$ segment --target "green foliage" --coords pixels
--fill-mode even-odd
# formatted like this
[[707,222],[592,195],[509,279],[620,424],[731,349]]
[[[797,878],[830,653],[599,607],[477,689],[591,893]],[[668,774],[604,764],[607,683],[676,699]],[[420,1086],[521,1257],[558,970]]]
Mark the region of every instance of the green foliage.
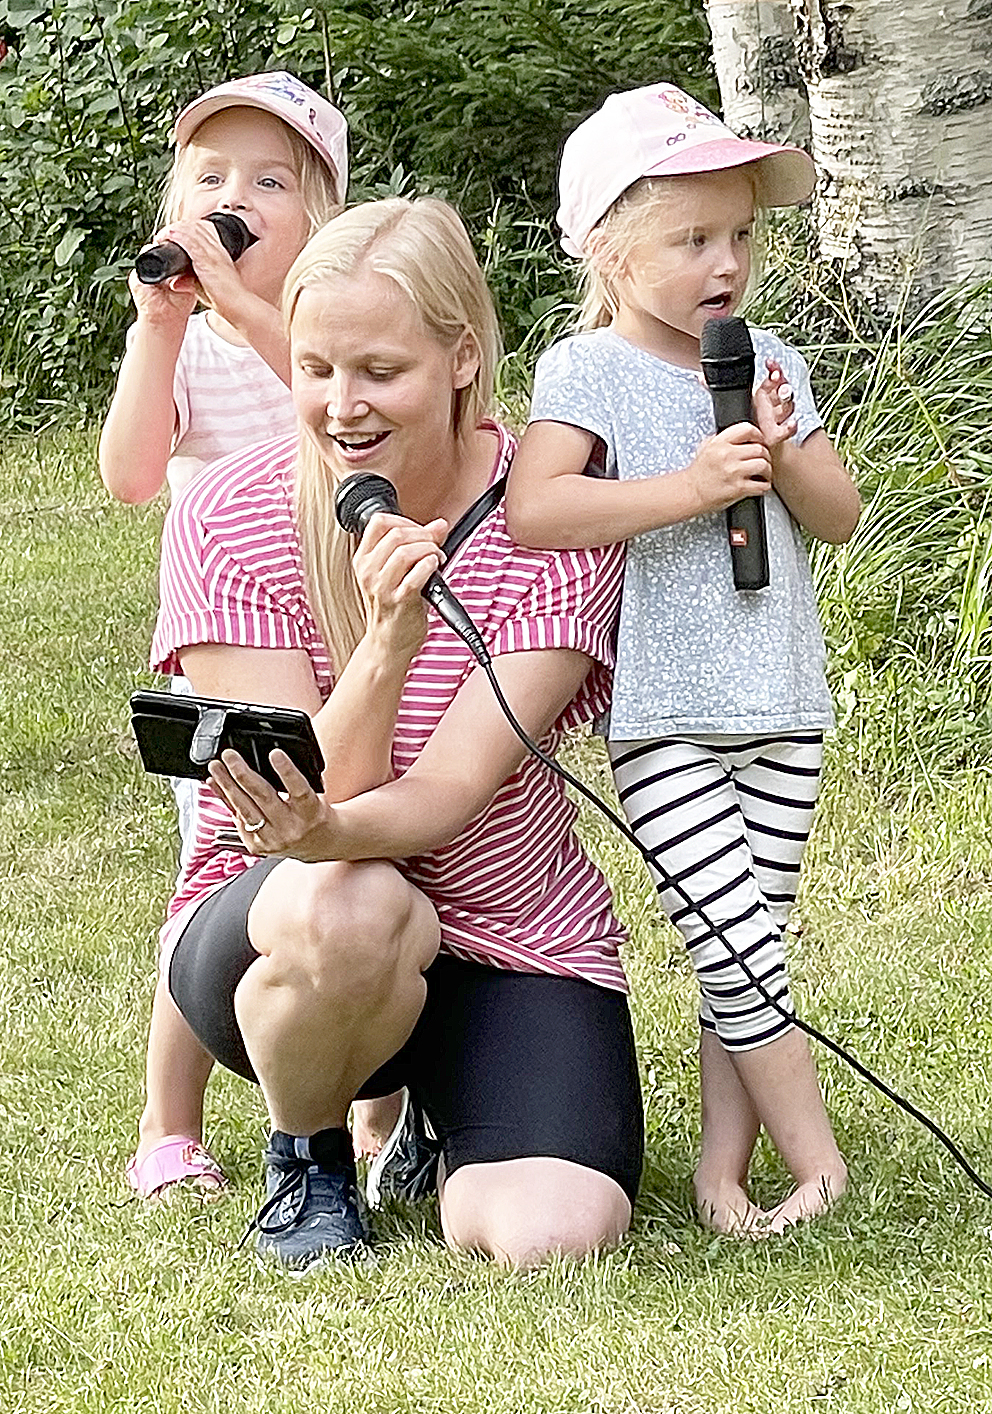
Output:
[[774,223],[773,262],[749,316],[776,329],[805,352],[828,430],[861,488],[865,509],[850,544],[839,548],[816,543],[810,553],[830,654],[839,718],[849,728],[844,745],[861,771],[899,781],[914,767],[944,776],[966,762],[986,761],[992,748],[992,711],[987,688],[992,651],[992,466],[988,430],[992,393],[992,284],[950,290],[909,314],[903,305],[884,323],[853,301],[842,279],[815,263],[804,223],[793,215]]
[[0,61],[0,254],[8,312],[0,339],[0,410],[17,426],[82,420],[105,402],[131,308],[124,278],[135,252],[150,233],[168,160],[167,134],[178,108],[216,81],[264,69],[287,68],[340,103],[352,126],[353,200],[393,193],[435,192],[459,204],[476,238],[502,310],[508,346],[515,349],[536,319],[561,301],[570,282],[552,233],[556,158],[565,133],[611,90],[666,77],[689,86],[710,102],[716,102],[705,21],[693,0],[633,0],[622,7],[600,0],[579,7],[545,0],[477,0],[463,6],[446,0],[353,0],[345,4],[301,5],[298,0],[237,0],[220,7],[201,0],[0,0],[0,32],[9,48]]

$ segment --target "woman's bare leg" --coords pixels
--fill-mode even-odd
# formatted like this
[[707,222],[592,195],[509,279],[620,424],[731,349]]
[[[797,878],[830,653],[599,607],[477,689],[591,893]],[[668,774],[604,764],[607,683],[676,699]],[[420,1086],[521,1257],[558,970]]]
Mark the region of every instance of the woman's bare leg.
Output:
[[304,864],[289,859],[265,879],[248,913],[250,943],[261,955],[246,972],[235,993],[235,1010],[247,1051],[262,1087],[274,1129],[302,1137],[328,1128],[343,1128],[352,1099],[365,1080],[400,1048],[414,1027],[427,995],[423,972],[436,954],[440,932],[432,906],[389,864],[382,862]]
[[632,1207],[622,1188],[605,1174],[568,1160],[545,1157],[527,1157],[508,1161],[466,1165],[439,1182],[442,1228],[450,1247],[481,1252],[510,1267],[530,1267],[555,1254],[581,1257],[616,1245],[628,1230]]

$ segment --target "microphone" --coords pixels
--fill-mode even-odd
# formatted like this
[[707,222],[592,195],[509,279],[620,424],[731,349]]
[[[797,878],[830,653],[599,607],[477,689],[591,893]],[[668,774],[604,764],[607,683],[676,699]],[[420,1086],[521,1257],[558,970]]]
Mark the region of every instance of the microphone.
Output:
[[[738,423],[753,422],[752,395],[755,365],[754,350],[745,320],[733,318],[708,318],[702,329],[700,347],[702,371],[713,401],[717,433]],[[764,506],[760,497],[747,497],[728,507],[726,513],[735,589],[754,591],[768,586],[769,572]]]
[[[340,527],[350,534],[361,535],[373,514],[380,512],[396,515],[401,514],[395,487],[387,478],[375,474],[355,473],[341,482],[335,494],[335,514]],[[492,660],[481,635],[464,608],[438,572],[434,570],[420,592],[443,620],[467,645],[481,664],[486,665]]]
[[[175,242],[164,242],[149,247],[137,256],[134,267],[140,281],[148,285],[160,284],[172,276],[193,273],[192,261],[186,251]],[[203,218],[214,223],[222,244],[235,262],[258,239],[249,229],[243,220],[233,213],[215,212]]]

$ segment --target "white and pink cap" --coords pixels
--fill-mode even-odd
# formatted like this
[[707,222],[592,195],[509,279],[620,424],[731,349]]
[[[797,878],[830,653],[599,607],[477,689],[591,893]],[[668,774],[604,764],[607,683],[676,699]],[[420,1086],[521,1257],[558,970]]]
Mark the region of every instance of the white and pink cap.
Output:
[[341,204],[345,202],[348,176],[347,123],[340,111],[326,99],[288,72],[274,71],[225,82],[211,89],[189,104],[179,115],[173,129],[172,138],[178,148],[185,146],[198,128],[207,118],[224,109],[237,106],[254,107],[273,114],[301,135],[318,153],[332,172],[337,199]]
[[562,152],[559,176],[560,204],[557,219],[563,231],[562,246],[572,256],[581,256],[587,236],[621,194],[639,178],[721,170],[759,161],[762,205],[785,206],[801,203],[810,197],[815,184],[815,168],[809,155],[799,148],[756,142],[739,138],[709,110],[673,84],[661,83],[608,96],[603,105],[568,136]]

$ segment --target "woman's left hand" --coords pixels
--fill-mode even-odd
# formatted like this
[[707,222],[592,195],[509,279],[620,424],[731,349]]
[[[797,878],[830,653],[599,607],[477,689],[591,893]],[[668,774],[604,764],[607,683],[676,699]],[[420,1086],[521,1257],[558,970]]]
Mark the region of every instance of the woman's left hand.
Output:
[[226,750],[208,766],[212,790],[232,809],[239,834],[248,852],[258,857],[285,856],[308,862],[318,862],[335,858],[332,810],[323,798],[315,793],[303,775],[284,751],[275,748],[269,757],[285,789],[280,793],[253,770],[236,751]]

